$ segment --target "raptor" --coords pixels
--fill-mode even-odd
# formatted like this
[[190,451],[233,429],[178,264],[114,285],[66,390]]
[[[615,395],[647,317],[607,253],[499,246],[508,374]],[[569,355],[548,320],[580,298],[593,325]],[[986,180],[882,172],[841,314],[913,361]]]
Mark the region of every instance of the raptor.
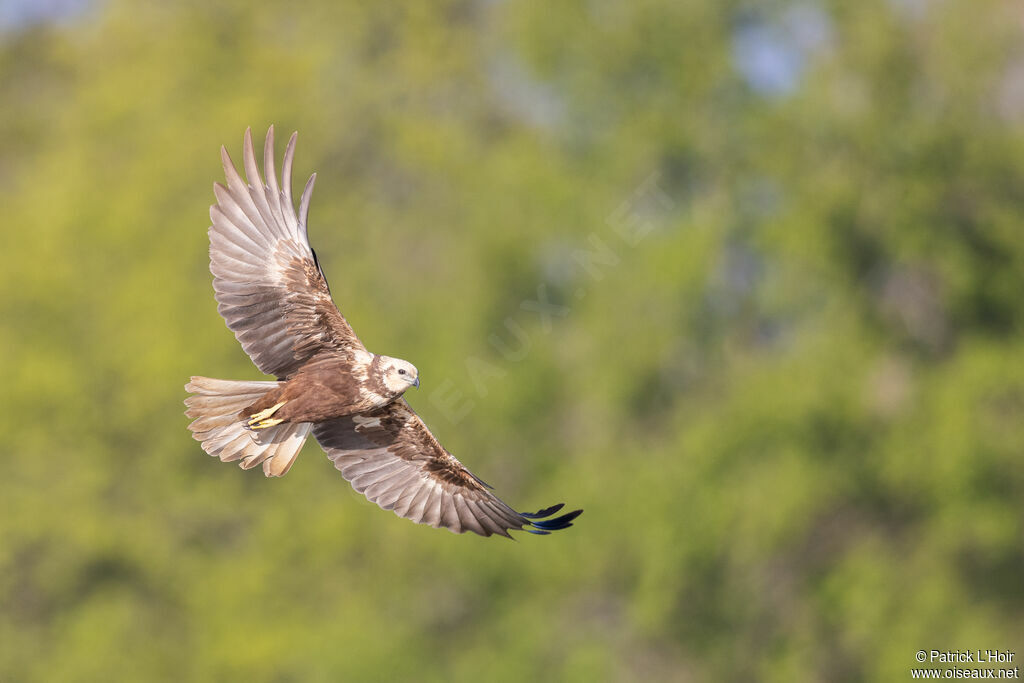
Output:
[[403,397],[407,389],[419,386],[419,372],[410,362],[368,352],[335,305],[325,277],[308,239],[308,212],[316,174],[309,177],[296,210],[291,191],[291,177],[297,134],[292,134],[284,153],[280,183],[275,168],[274,129],[271,125],[264,144],[262,179],[250,130],[246,130],[243,143],[244,180],[223,146],[221,153],[227,184],[214,183],[215,204],[210,208],[210,267],[218,310],[258,369],[277,378],[272,381],[236,381],[194,376],[186,386],[189,429],[208,454],[248,469],[261,465],[266,477],[286,475],[311,433],[346,480],[372,502],[407,519],[460,533],[471,531],[486,537],[519,529],[540,535],[570,527],[582,509],[559,515],[562,503],[532,513],[518,512],[496,497],[487,486],[441,445]]

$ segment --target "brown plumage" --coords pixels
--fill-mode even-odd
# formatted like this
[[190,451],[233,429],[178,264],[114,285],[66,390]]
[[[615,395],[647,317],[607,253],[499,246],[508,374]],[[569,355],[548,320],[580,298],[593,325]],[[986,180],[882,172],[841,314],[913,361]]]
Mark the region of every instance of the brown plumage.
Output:
[[562,504],[533,513],[518,513],[489,492],[489,488],[443,448],[401,395],[411,386],[419,386],[418,370],[408,362],[368,352],[333,302],[327,282],[307,238],[307,216],[315,175],[307,182],[296,213],[290,189],[296,134],[287,143],[279,187],[274,164],[273,127],[269,129],[264,148],[265,179],[260,177],[250,129],[245,132],[243,149],[244,181],[224,148],[220,150],[228,185],[214,184],[217,203],[211,207],[210,254],[218,310],[256,366],[278,381],[248,382],[195,377],[186,385],[189,427],[206,452],[225,461],[238,461],[245,470],[261,464],[267,477],[286,474],[311,431],[353,488],[381,507],[411,520],[459,533],[470,531],[486,536],[522,529],[539,535],[570,526],[581,510],[551,518]]

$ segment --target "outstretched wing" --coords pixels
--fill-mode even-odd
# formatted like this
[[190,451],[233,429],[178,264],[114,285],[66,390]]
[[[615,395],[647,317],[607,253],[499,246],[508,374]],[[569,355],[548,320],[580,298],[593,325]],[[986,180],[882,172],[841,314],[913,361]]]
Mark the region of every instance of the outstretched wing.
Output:
[[218,311],[259,370],[285,380],[315,354],[328,350],[343,354],[364,348],[331,299],[328,285],[307,239],[308,208],[316,174],[306,183],[297,216],[291,194],[291,172],[297,133],[291,136],[284,155],[282,182],[279,188],[274,165],[274,126],[269,127],[264,149],[265,183],[260,177],[250,129],[245,131],[243,156],[246,181],[239,176],[225,148],[220,149],[228,186],[214,183],[217,204],[211,206],[210,253]]
[[443,448],[404,399],[400,398],[383,408],[359,415],[341,417],[314,425],[313,433],[336,467],[358,492],[385,509],[418,523],[447,528],[456,534],[471,531],[484,536],[495,534],[509,536],[508,530],[525,530],[538,535],[569,527],[582,509],[554,518],[549,518],[563,507],[559,504],[534,513],[521,513],[514,510],[491,493],[486,485]]

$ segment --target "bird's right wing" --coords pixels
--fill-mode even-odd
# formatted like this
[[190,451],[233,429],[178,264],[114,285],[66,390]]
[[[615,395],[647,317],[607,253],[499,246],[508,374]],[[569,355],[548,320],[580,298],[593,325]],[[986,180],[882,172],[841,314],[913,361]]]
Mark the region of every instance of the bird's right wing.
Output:
[[341,417],[314,425],[313,433],[336,467],[357,491],[383,508],[415,522],[448,529],[455,533],[471,531],[483,536],[495,534],[509,536],[509,530],[525,530],[539,535],[569,527],[582,510],[577,510],[551,519],[563,506],[559,504],[534,513],[517,512],[491,493],[488,487],[443,448],[402,397],[384,407],[359,415]]
[[274,126],[269,127],[264,149],[265,182],[260,178],[250,128],[244,134],[243,158],[247,182],[238,174],[225,148],[220,151],[228,185],[214,184],[217,203],[210,208],[210,263],[218,310],[248,355],[261,371],[285,380],[314,355],[326,350],[342,354],[365,349],[332,300],[329,289],[307,237],[308,210],[315,174],[308,180],[296,215],[291,193],[291,173],[297,133],[291,136],[284,155],[282,180],[279,188],[274,165]]

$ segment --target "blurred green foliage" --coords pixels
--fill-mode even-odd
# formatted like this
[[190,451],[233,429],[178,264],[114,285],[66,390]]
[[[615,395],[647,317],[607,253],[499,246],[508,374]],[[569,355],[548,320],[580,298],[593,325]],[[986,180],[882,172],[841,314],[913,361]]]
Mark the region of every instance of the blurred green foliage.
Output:
[[[0,36],[0,193],[7,250],[0,276],[0,343],[6,355],[0,574],[0,681],[668,680],[904,680],[918,649],[1017,648],[1024,640],[1024,15],[1010,0],[775,2],[343,3],[137,2],[97,2],[64,21],[9,25]],[[520,510],[564,500],[587,511],[571,531],[517,542],[453,535],[394,518],[355,494],[311,441],[288,477],[273,481],[206,457],[185,429],[182,386],[190,375],[259,378],[216,313],[207,266],[207,214],[223,142],[238,160],[244,127],[262,133],[300,131],[296,175],[319,172],[310,231],[339,305],[370,349],[416,362],[425,385],[409,399],[446,446]],[[548,320],[521,305],[543,295],[562,308]],[[615,230],[625,225],[651,230],[630,243]],[[522,351],[510,360],[490,338]]]

